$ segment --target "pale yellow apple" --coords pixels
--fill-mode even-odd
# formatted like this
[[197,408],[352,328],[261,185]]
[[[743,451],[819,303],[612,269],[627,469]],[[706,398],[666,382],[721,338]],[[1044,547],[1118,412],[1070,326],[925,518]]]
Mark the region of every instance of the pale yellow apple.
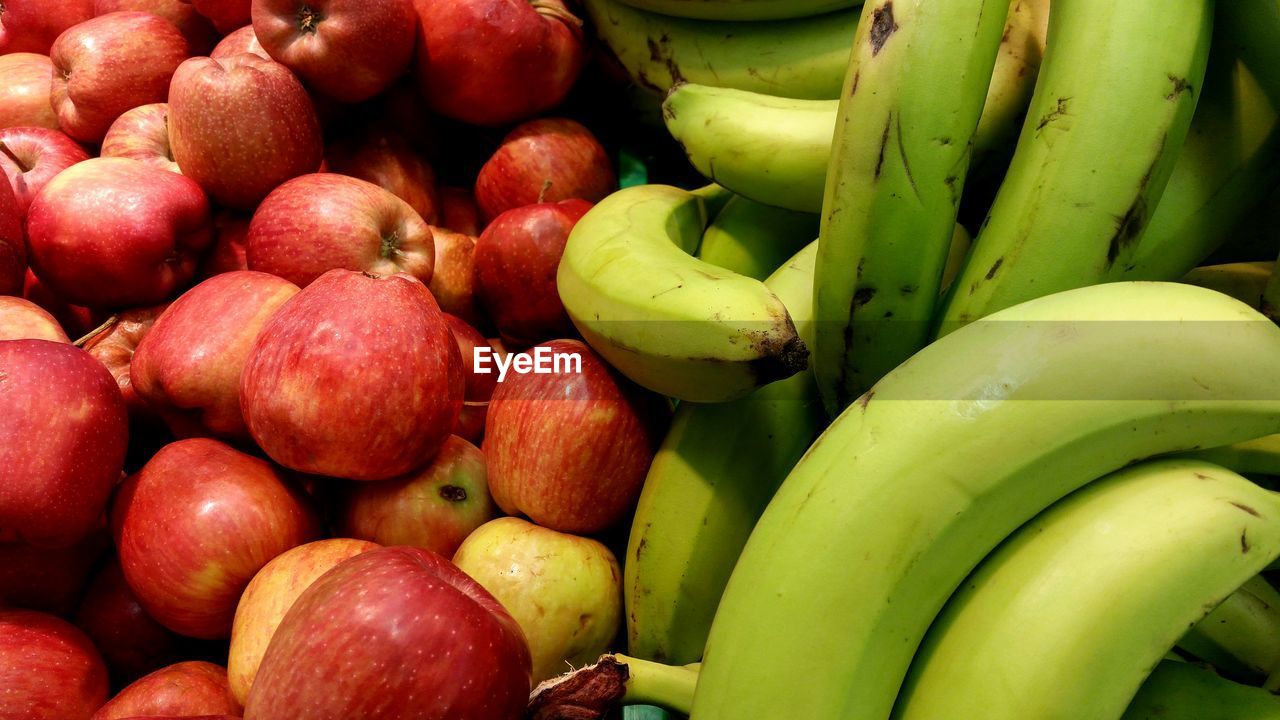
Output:
[[340,538],[316,541],[295,547],[271,560],[254,577],[239,600],[234,618],[228,660],[228,679],[232,693],[241,704],[245,703],[264,654],[274,632],[297,598],[319,577],[342,561],[381,546],[364,540]]
[[504,517],[485,523],[470,534],[454,555],[454,562],[500,601],[523,629],[532,657],[534,684],[597,660],[608,648],[618,632],[622,610],[621,575],[616,558],[609,549],[597,541],[544,528],[518,518]]

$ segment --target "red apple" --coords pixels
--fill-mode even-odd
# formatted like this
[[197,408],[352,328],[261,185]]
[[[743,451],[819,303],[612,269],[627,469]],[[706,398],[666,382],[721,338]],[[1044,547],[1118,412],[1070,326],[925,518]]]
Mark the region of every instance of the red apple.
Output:
[[523,123],[507,135],[498,149],[479,171],[475,187],[475,198],[485,218],[491,220],[507,210],[534,204],[578,198],[594,202],[601,200],[616,188],[616,178],[605,150],[589,130],[575,121],[562,118],[544,118]]
[[211,242],[210,207],[204,193],[192,179],[125,158],[96,158],[76,164],[51,180],[33,201],[26,221],[31,264],[41,279],[67,301],[88,306],[127,306],[154,303],[164,299],[192,279],[200,254]]
[[[548,373],[519,372],[519,355],[512,356],[510,370],[500,381],[490,401],[483,450],[488,461],[490,492],[505,513],[525,515],[537,524],[564,532],[587,534],[604,530],[622,519],[635,502],[661,437],[660,420],[665,417],[665,402],[614,373],[586,344],[571,340],[557,340],[534,347],[525,358],[531,363],[545,357]],[[581,373],[571,361],[579,357]],[[563,354],[558,369],[555,354]]]
[[452,557],[455,564],[494,595],[519,623],[526,636],[533,662],[533,682],[538,683],[563,673],[566,669],[590,664],[607,651],[619,632],[622,616],[622,574],[614,554],[599,541],[540,527],[519,518],[503,517],[476,528]]
[[254,213],[246,240],[246,257],[250,269],[274,274],[305,287],[332,268],[383,274],[405,273],[429,283],[434,268],[435,246],[430,228],[407,203],[381,187],[359,179],[331,173],[315,173],[292,179],[271,192]]
[[352,134],[328,146],[327,159],[331,172],[358,178],[371,182],[389,191],[409,204],[427,224],[437,224],[439,201],[433,168],[411,148],[407,140],[397,132],[379,128],[373,128]]
[[484,423],[489,399],[496,384],[495,374],[489,373],[476,373],[474,363],[476,347],[488,349],[489,345],[486,339],[475,329],[457,316],[446,314],[447,320],[462,357],[465,381],[464,404],[454,428],[453,433],[472,443],[478,444],[483,436]]
[[299,598],[279,626],[265,654],[246,705],[245,716],[257,720],[294,720],[301,716],[312,718],[360,718],[364,720],[400,720],[404,718],[449,718],[483,720],[515,720],[523,716],[530,685],[530,658],[520,627],[492,596],[448,561],[428,551],[406,547],[375,549],[344,561],[314,582]]
[[431,292],[445,312],[456,315],[470,324],[479,324],[481,316],[476,302],[473,259],[476,240],[472,237],[440,228],[434,228],[433,235],[435,250],[435,265],[430,284]]
[[412,0],[383,0],[374,3],[360,0],[252,0],[252,18],[254,30],[263,47],[276,60],[287,66],[312,87],[330,97],[343,102],[362,102],[385,90],[408,66],[414,50],[414,27],[417,20]]
[[313,104],[299,81],[282,65],[246,52],[220,59],[192,58],[177,68],[170,87],[169,133],[173,155],[184,174],[194,179],[219,203],[236,209],[251,210],[274,188],[290,178],[317,170],[324,155],[319,122]]
[[43,128],[21,127],[0,129],[0,168],[7,177],[17,199],[20,216],[25,219],[31,203],[39,192],[52,178],[70,166],[88,159],[89,155],[80,145],[59,130]]
[[123,689],[93,715],[92,720],[121,720],[125,718],[170,715],[180,717],[190,717],[221,714],[236,715],[242,711],[241,705],[230,692],[226,668],[219,665],[202,661],[187,661],[161,668],[135,681]]
[[58,37],[49,53],[55,69],[51,90],[51,102],[58,115],[60,127],[73,138],[88,143],[99,143],[114,120],[129,109],[145,104],[164,101],[175,69],[188,57],[188,42],[172,24],[149,12],[126,11],[109,13],[76,25]]
[[95,314],[88,308],[68,303],[49,288],[28,268],[24,276],[22,296],[43,308],[54,316],[70,337],[79,337],[94,327]]
[[451,436],[431,463],[425,468],[401,478],[381,482],[351,484],[342,502],[337,522],[338,532],[343,536],[366,539],[384,545],[407,545],[429,550],[449,558],[470,532],[498,514],[487,489],[485,457],[477,447],[457,436]]
[[215,238],[211,249],[205,257],[200,273],[202,277],[207,278],[221,273],[248,269],[246,253],[246,243],[250,217],[230,211],[223,210],[216,213],[213,220]]
[[173,158],[169,140],[167,121],[168,103],[152,103],[131,109],[119,116],[111,125],[102,141],[101,157],[120,157],[134,159],[160,169],[182,173]]
[[252,436],[273,460],[287,467],[304,472],[360,480],[382,480],[403,475],[424,466],[442,446],[461,408],[464,390],[461,359],[443,316],[425,285],[407,274],[384,276],[334,269],[305,288],[269,319],[255,341],[241,377],[241,406]]
[[54,317],[44,309],[34,303],[19,297],[0,296],[0,340],[40,339],[58,342],[70,343],[70,339]]
[[175,442],[164,447],[137,473],[124,482],[112,510],[121,565],[127,581],[148,613],[168,628],[187,636],[212,639],[228,637],[239,596],[257,571],[278,554],[319,536],[319,519],[302,492],[290,484],[272,465],[214,440],[199,438]]
[[228,33],[249,23],[251,19],[251,0],[189,0],[190,4],[202,15],[210,20],[219,33]]
[[96,575],[80,603],[75,622],[94,642],[101,651],[111,675],[117,683],[129,682],[176,659],[180,643],[180,637],[155,621],[142,607],[124,579],[118,560],[112,558]]
[[22,220],[18,203],[12,188],[6,181],[0,184],[0,296],[15,295],[22,291],[27,262],[26,251]]
[[124,310],[114,315],[95,333],[82,343],[83,349],[102,363],[116,380],[131,416],[148,415],[154,412],[144,399],[139,396],[132,383],[131,362],[138,345],[153,326],[156,320],[166,307],[167,303]]
[[63,31],[93,17],[93,0],[5,0],[0,11],[0,54],[23,52],[47,54],[55,40]]
[[572,14],[561,0],[414,0],[419,14],[416,76],[423,93],[435,110],[449,117],[479,125],[501,125],[528,118],[560,103],[571,89],[585,63],[586,53],[581,20]]
[[97,531],[90,534],[78,543],[62,548],[42,548],[18,541],[0,542],[0,606],[19,607],[66,616],[74,610],[95,568],[110,545],[109,535],[104,531]]
[[218,35],[209,21],[197,13],[194,7],[185,0],[94,0],[95,16],[120,11],[137,11],[150,12],[163,18],[175,26],[187,40],[190,54],[199,55],[208,52],[218,39]]
[[108,687],[107,671],[98,652],[88,638],[74,626],[52,615],[26,610],[0,609],[0,716],[8,720],[55,720],[88,718],[107,699]]
[[4,377],[5,392],[0,392],[0,527],[33,544],[56,547],[77,542],[99,525],[110,492],[120,477],[127,441],[127,413],[114,379],[102,365],[82,350],[65,343],[42,340],[0,340],[0,376]]
[[480,224],[479,210],[471,190],[464,188],[445,186],[440,188],[441,203],[440,220],[440,225],[457,233],[472,236],[478,236],[484,227]]
[[246,701],[266,649],[279,624],[298,597],[321,575],[348,558],[381,547],[375,543],[354,539],[338,538],[317,541],[298,546],[276,557],[256,574],[243,594],[236,610],[229,652],[228,675],[231,692],[240,703]]
[[193,287],[173,302],[139,344],[131,362],[132,382],[138,394],[165,419],[171,430],[179,437],[214,436],[235,439],[249,439],[240,408],[240,375],[252,343],[268,318],[299,291],[296,285],[278,277],[254,271],[236,271],[215,276]]
[[216,59],[226,58],[232,55],[243,53],[250,53],[255,54],[265,59],[271,59],[270,55],[262,47],[257,38],[252,25],[246,25],[226,35],[211,51],[210,56]]
[[505,341],[515,347],[525,347],[548,339],[570,335],[573,328],[558,294],[556,279],[557,270],[569,234],[580,218],[593,206],[584,200],[565,200],[557,203],[536,204],[510,210],[496,217],[477,240],[474,256],[477,297]]
[[[58,129],[57,115],[49,101],[49,90],[52,82],[53,66],[47,55],[22,52],[0,55],[0,76],[6,79],[0,87],[0,128],[17,127],[40,127]],[[0,22],[6,21],[0,16]]]

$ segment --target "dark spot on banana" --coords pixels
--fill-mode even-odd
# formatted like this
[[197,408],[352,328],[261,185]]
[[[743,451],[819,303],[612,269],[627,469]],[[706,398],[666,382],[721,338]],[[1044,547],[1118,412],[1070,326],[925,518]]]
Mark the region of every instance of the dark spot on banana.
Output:
[[1108,245],[1107,260],[1107,267],[1113,266],[1122,251],[1133,244],[1141,234],[1147,220],[1147,205],[1145,195],[1140,191],[1127,211],[1117,220],[1118,226]]
[[903,137],[902,123],[899,121],[896,126],[896,130],[897,142],[904,172],[915,195],[919,198],[919,192],[912,173]]
[[907,284],[909,285],[903,285],[900,289],[900,293],[905,296],[908,296],[912,294],[917,290],[918,290],[918,286]]
[[1038,123],[1036,129],[1037,134],[1043,129],[1059,118],[1067,114],[1069,103],[1072,97],[1058,97],[1055,109],[1043,116]]
[[[635,551],[635,559],[639,560],[647,548],[647,537],[641,537]],[[647,531],[652,524],[647,522],[645,530]]]
[[1201,480],[1210,480],[1213,479],[1209,476],[1199,472],[1194,472],[1194,477]]
[[1241,534],[1240,539],[1242,554],[1246,554],[1252,549],[1247,539],[1247,530],[1242,530]]
[[1166,75],[1172,84],[1172,90],[1165,97],[1169,101],[1177,100],[1183,93],[1191,93],[1194,89],[1191,83],[1185,78],[1177,76],[1173,74]]
[[867,390],[857,401],[857,403],[863,411],[865,411],[869,403],[875,394],[875,390]]
[[872,24],[869,32],[873,57],[879,53],[887,41],[899,28],[894,19],[892,0],[890,0],[874,10],[872,16]]
[[859,262],[856,269],[856,280],[860,281],[864,271],[865,261],[865,257],[859,259]]
[[662,62],[664,58],[661,47],[658,42],[651,38],[647,38],[646,40],[651,62]]
[[889,136],[893,118],[891,112],[887,119],[882,134],[878,157],[874,173],[874,178],[878,181],[882,172],[885,155],[885,150],[889,140]]
[[1003,257],[996,260],[988,271],[985,277],[989,280],[993,279],[1003,263]]
[[851,88],[849,94],[852,97],[857,91],[860,79],[860,69],[856,71],[851,84]]
[[1231,501],[1230,504],[1246,513],[1255,517],[1261,517],[1260,513],[1255,509],[1249,506],[1237,502]]
[[852,307],[855,311],[859,308],[868,304],[874,297],[876,293],[876,288],[865,287],[857,289],[853,297]]

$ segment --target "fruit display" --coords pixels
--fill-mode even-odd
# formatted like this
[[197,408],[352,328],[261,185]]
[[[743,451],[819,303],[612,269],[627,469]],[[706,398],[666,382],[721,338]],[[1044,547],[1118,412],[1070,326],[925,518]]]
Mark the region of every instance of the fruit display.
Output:
[[0,0],[0,720],[1280,720],[1280,0]]

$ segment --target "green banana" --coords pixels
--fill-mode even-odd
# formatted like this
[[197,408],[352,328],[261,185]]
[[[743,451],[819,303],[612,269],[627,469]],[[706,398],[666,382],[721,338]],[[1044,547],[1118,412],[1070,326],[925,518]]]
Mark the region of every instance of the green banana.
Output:
[[735,88],[792,98],[827,99],[837,98],[859,12],[852,9],[814,17],[762,23],[721,22],[668,17],[639,10],[616,0],[582,0],[600,40],[636,84],[663,95],[681,81]]
[[[644,659],[677,664],[699,661],[725,583],[758,517],[783,479],[823,427],[823,412],[811,374],[807,371],[729,403],[707,404],[681,403],[670,428],[649,469],[632,524],[624,569],[624,587],[629,654]],[[803,339],[809,339],[813,269],[817,248],[813,242],[765,282],[787,307]]]
[[[825,407],[834,415],[889,371],[927,344],[969,161],[972,140],[991,78],[1004,24],[1007,0],[877,1],[867,3],[852,50],[846,91],[841,99],[826,181],[814,291],[815,335],[813,366]],[[948,58],[945,65],[930,61],[940,57]]]
[[749,277],[765,280],[798,251],[810,244],[817,237],[819,221],[816,215],[788,210],[757,202],[741,196],[734,196],[716,216],[704,233],[698,257],[704,261]]
[[1235,683],[1217,676],[1213,672],[1187,663],[1161,662],[1143,684],[1123,716],[1123,720],[1280,720],[1280,698],[1263,689]]
[[1207,288],[1223,293],[1243,302],[1256,309],[1260,308],[1264,288],[1272,273],[1274,263],[1270,261],[1232,263],[1199,267],[1193,269],[1182,278],[1181,282]]
[[932,625],[911,666],[893,715],[898,720],[981,717],[985,720],[1118,720],[1151,670],[1188,629],[1280,555],[1280,497],[1223,468],[1197,460],[1154,460],[1116,472],[1059,501],[1008,538],[973,572]]
[[[1211,0],[1072,0],[1055,3],[1049,19],[1048,43],[1032,102],[1011,164],[963,271],[952,288],[942,314],[941,334],[994,311],[1038,296],[1102,281],[1117,267],[1127,266],[1163,192],[1188,130],[1205,74],[1213,19]],[[814,366],[822,372],[823,351],[821,334]]]
[[752,717],[764,720],[882,720],[887,718],[917,644],[951,592],[996,544],[1051,503],[1106,473],[1155,455],[1235,442],[1280,431],[1280,329],[1244,304],[1210,290],[1174,283],[1111,283],[1059,293],[1006,309],[936,341],[889,374],[829,426],[788,476],[752,532],[721,600],[710,634],[694,704],[693,720]]
[[793,375],[807,368],[807,352],[782,302],[761,283],[701,261],[689,254],[696,252],[708,219],[704,196],[668,186],[644,185],[619,190],[595,205],[579,220],[569,235],[557,272],[557,287],[566,312],[586,341],[615,368],[644,387],[678,399],[699,402],[722,402],[740,397],[759,386]]
[[620,0],[626,5],[650,12],[670,16],[706,20],[739,21],[779,20],[809,17],[854,7],[861,4],[861,0]]
[[1226,445],[1181,454],[1181,456],[1197,458],[1218,464],[1245,475],[1263,475],[1280,476],[1280,435],[1269,435]]
[[1177,644],[1179,648],[1212,665],[1221,673],[1241,682],[1261,683],[1276,669],[1280,668],[1280,594],[1264,577],[1258,576],[1247,582],[1182,637]]
[[745,197],[800,212],[819,213],[839,101],[794,99],[741,90],[686,82],[673,87],[663,103],[663,117],[669,132],[682,146],[691,163],[702,173]]
[[[1263,203],[1269,193],[1280,181],[1280,124],[1276,109],[1253,71],[1240,57],[1248,53],[1228,22],[1219,22],[1215,27],[1212,48],[1202,94],[1186,140],[1160,202],[1132,257],[1111,269],[1109,280],[1172,280],[1193,269],[1236,232],[1240,222]],[[1216,20],[1255,3],[1251,0],[1218,3]]]
[[[839,100],[801,100],[711,85],[686,83],[673,86],[663,104],[665,125],[699,171],[743,195],[764,203],[804,212],[820,213]],[[1012,0],[982,115],[974,136],[974,162],[991,165],[1015,132],[1032,92],[1043,44],[1048,0]]]

